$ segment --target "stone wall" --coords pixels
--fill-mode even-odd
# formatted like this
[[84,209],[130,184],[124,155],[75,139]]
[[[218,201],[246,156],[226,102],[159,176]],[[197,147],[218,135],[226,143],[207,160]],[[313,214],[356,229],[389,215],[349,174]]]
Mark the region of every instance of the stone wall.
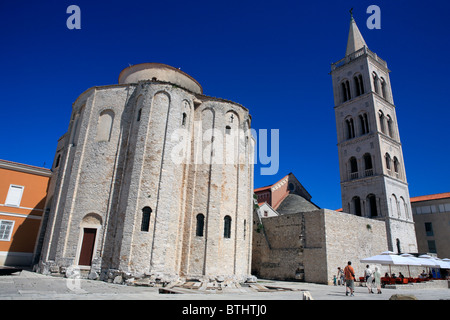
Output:
[[378,254],[387,250],[386,233],[385,223],[381,221],[360,217],[325,209],[310,212],[285,215],[261,219],[255,218],[252,269],[252,273],[261,278],[284,280],[302,280],[309,282],[331,284],[339,266],[343,268],[351,261],[357,275],[362,276],[365,266],[358,261],[363,258]]

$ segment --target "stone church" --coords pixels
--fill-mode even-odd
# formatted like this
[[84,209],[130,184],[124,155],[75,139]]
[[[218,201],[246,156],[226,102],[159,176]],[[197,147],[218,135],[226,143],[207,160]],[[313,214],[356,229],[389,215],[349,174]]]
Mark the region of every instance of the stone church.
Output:
[[253,206],[253,167],[254,141],[250,133],[251,116],[246,108],[234,102],[204,95],[202,87],[195,79],[178,69],[160,63],[144,63],[127,67],[120,73],[118,84],[89,88],[74,101],[68,131],[58,141],[49,191],[46,216],[39,244],[40,259],[37,267],[41,272],[66,274],[76,269],[86,276],[103,279],[119,274],[131,277],[149,277],[156,282],[169,282],[183,277],[198,278],[218,277],[244,282],[250,274],[252,231],[251,226]]

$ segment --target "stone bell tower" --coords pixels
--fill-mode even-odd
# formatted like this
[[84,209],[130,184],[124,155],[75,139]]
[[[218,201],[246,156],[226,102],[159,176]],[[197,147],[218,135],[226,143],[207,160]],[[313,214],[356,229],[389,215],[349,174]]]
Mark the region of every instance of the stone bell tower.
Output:
[[340,171],[342,204],[343,212],[385,221],[387,230],[389,250],[396,252],[417,252],[417,245],[401,144],[395,108],[387,63],[368,48],[352,15],[345,57],[330,66],[333,85]]

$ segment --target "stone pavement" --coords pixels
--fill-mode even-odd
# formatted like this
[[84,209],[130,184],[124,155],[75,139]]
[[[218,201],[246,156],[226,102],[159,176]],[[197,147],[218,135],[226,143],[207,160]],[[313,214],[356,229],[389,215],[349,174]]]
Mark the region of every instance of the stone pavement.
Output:
[[[151,287],[138,287],[107,283],[102,281],[79,279],[75,280],[58,277],[47,276],[24,270],[20,273],[9,275],[0,276],[0,300],[301,300],[303,296],[302,291],[257,292],[256,290],[223,292],[219,293],[200,293],[194,290],[190,293],[182,294],[159,294],[159,288]],[[450,300],[450,289],[441,288],[423,289],[382,289],[382,294],[369,294],[365,287],[355,287],[355,297],[345,296],[345,288],[341,286],[332,286],[308,283],[262,280],[258,280],[258,284],[309,291],[314,300],[388,300],[394,294],[403,294],[414,295],[420,300]]]

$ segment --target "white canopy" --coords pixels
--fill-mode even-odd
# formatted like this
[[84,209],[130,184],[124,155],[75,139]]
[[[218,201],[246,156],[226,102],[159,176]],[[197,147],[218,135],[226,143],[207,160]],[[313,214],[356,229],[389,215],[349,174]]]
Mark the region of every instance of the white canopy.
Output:
[[408,266],[420,265],[420,263],[414,259],[407,257],[397,255],[390,251],[387,251],[377,255],[359,260],[363,263],[368,263],[386,265],[410,265]]

